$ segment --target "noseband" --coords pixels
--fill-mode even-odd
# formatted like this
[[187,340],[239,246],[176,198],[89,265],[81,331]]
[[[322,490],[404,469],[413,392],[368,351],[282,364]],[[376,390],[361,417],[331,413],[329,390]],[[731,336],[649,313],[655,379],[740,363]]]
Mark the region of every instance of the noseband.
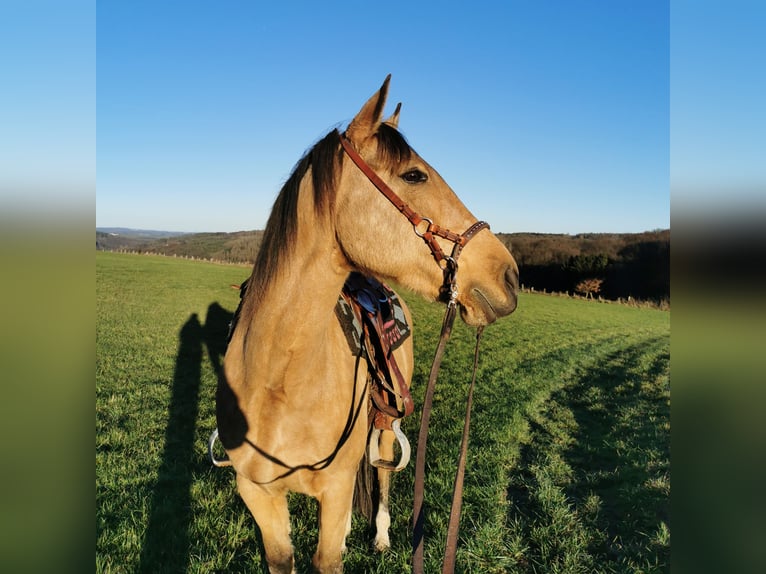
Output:
[[[425,241],[437,263],[444,273],[444,282],[442,286],[442,294],[447,296],[447,306],[440,337],[432,364],[422,410],[415,471],[413,521],[413,573],[420,574],[424,573],[424,482],[426,443],[435,385],[446,345],[451,333],[456,313],[458,292],[457,281],[458,258],[464,246],[482,229],[489,229],[489,224],[479,220],[460,235],[435,224],[432,220],[417,213],[396,194],[359,155],[345,135],[341,133],[340,141],[345,152],[370,181],[408,220],[413,226],[414,233]],[[479,344],[483,326],[477,329],[472,379],[469,387],[465,420],[455,480],[442,570],[443,574],[454,573],[462,498],[462,489],[466,460],[471,408],[478,361]],[[451,255],[446,256],[437,240],[437,236],[454,243]]]

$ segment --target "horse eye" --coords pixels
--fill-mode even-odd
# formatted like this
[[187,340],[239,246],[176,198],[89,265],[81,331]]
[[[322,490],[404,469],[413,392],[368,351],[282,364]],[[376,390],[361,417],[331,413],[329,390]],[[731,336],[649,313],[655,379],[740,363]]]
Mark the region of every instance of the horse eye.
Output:
[[417,169],[413,169],[407,172],[406,172],[400,176],[406,183],[411,184],[417,184],[424,183],[428,178],[427,174]]

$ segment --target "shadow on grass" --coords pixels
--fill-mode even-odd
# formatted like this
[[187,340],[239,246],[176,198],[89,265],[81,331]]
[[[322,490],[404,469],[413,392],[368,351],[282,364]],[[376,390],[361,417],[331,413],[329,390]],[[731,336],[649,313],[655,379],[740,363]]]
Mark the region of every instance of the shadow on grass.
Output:
[[217,375],[221,373],[222,357],[225,352],[228,327],[232,314],[224,309],[217,303],[212,303],[208,309],[206,323],[202,325],[197,314],[192,314],[179,332],[179,344],[177,353],[161,464],[152,496],[150,516],[143,543],[138,571],[144,573],[173,572],[186,572],[189,565],[190,550],[189,529],[192,518],[191,489],[194,473],[199,460],[195,448],[195,432],[199,409],[199,401],[203,353],[206,348]]
[[591,500],[598,505],[595,525],[607,535],[599,549],[602,554],[620,562],[654,564],[669,570],[669,546],[658,545],[656,538],[661,522],[669,527],[670,403],[660,376],[668,370],[669,354],[661,353],[653,357],[648,365],[642,362],[648,343],[606,359],[604,367],[597,367],[585,373],[569,393],[573,413],[579,428],[574,445],[565,454],[568,464],[574,469],[578,478],[567,490],[570,497],[577,501]]
[[521,523],[528,547],[518,564],[524,572],[528,568],[541,572],[555,571],[563,565],[573,572],[597,572],[667,571],[669,567],[669,529],[666,537],[662,528],[669,527],[669,455],[670,441],[669,418],[669,389],[664,382],[669,360],[665,339],[656,339],[618,351],[595,360],[562,389],[553,394],[542,412],[530,422],[530,442],[523,450],[518,469],[508,489],[508,498],[512,502],[509,520]]

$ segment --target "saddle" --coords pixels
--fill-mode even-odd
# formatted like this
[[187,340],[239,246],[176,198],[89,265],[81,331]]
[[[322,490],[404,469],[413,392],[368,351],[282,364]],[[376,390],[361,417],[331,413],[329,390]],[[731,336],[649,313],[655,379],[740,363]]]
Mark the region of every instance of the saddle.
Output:
[[[370,463],[374,466],[398,471],[405,467],[409,460],[410,448],[409,443],[400,428],[401,419],[414,411],[414,405],[409,389],[399,368],[393,353],[411,334],[402,306],[395,292],[374,278],[354,272],[350,274],[345,283],[336,305],[336,314],[346,337],[350,350],[355,356],[366,359],[368,367],[368,386],[371,398],[372,424],[369,447]],[[392,430],[400,444],[401,456],[398,463],[381,459],[378,448],[381,430]]]
[[[400,428],[401,419],[414,411],[414,405],[409,389],[392,353],[412,334],[401,303],[395,292],[374,278],[353,271],[348,277],[340,294],[335,308],[335,312],[344,333],[351,352],[358,360],[365,359],[368,366],[368,381],[372,426],[369,439],[369,463],[377,467],[395,471],[401,470],[408,464],[411,450],[408,440]],[[382,430],[391,430],[399,442],[400,458],[397,463],[382,459],[379,453],[379,440]],[[248,284],[246,279],[240,286],[240,303],[229,325],[227,344],[230,340],[239,318]],[[213,445],[219,433],[216,428],[209,440],[209,455],[215,466],[228,466],[231,462],[216,459],[213,453]]]

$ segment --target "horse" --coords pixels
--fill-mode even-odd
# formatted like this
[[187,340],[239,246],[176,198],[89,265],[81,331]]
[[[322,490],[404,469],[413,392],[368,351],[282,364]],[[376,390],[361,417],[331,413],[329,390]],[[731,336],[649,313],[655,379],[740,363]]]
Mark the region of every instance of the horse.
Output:
[[[319,573],[343,572],[342,556],[350,529],[356,475],[365,453],[371,426],[367,366],[352,355],[334,310],[346,278],[353,272],[396,284],[432,300],[444,300],[444,277],[451,258],[442,254],[459,235],[446,229],[467,230],[477,221],[438,173],[416,153],[398,129],[401,103],[387,120],[382,119],[390,81],[390,74],[344,130],[332,129],[300,159],[275,200],[254,265],[232,327],[216,398],[216,415],[220,440],[236,473],[237,489],[260,529],[267,567],[272,574],[295,572],[287,494],[295,491],[319,500],[319,537],[312,564]],[[454,293],[463,322],[480,327],[512,312],[517,305],[518,269],[511,253],[485,226],[474,227],[471,242],[464,246],[455,278],[459,289]],[[390,469],[377,469],[381,495],[376,517],[375,548],[385,550],[389,545],[388,489]],[[411,381],[414,362],[411,337],[393,352],[405,381]],[[390,429],[380,433],[380,457],[393,457],[395,439]],[[401,206],[380,192],[374,178],[401,200]],[[428,217],[402,217],[403,208]],[[409,325],[410,311],[404,306]]]

